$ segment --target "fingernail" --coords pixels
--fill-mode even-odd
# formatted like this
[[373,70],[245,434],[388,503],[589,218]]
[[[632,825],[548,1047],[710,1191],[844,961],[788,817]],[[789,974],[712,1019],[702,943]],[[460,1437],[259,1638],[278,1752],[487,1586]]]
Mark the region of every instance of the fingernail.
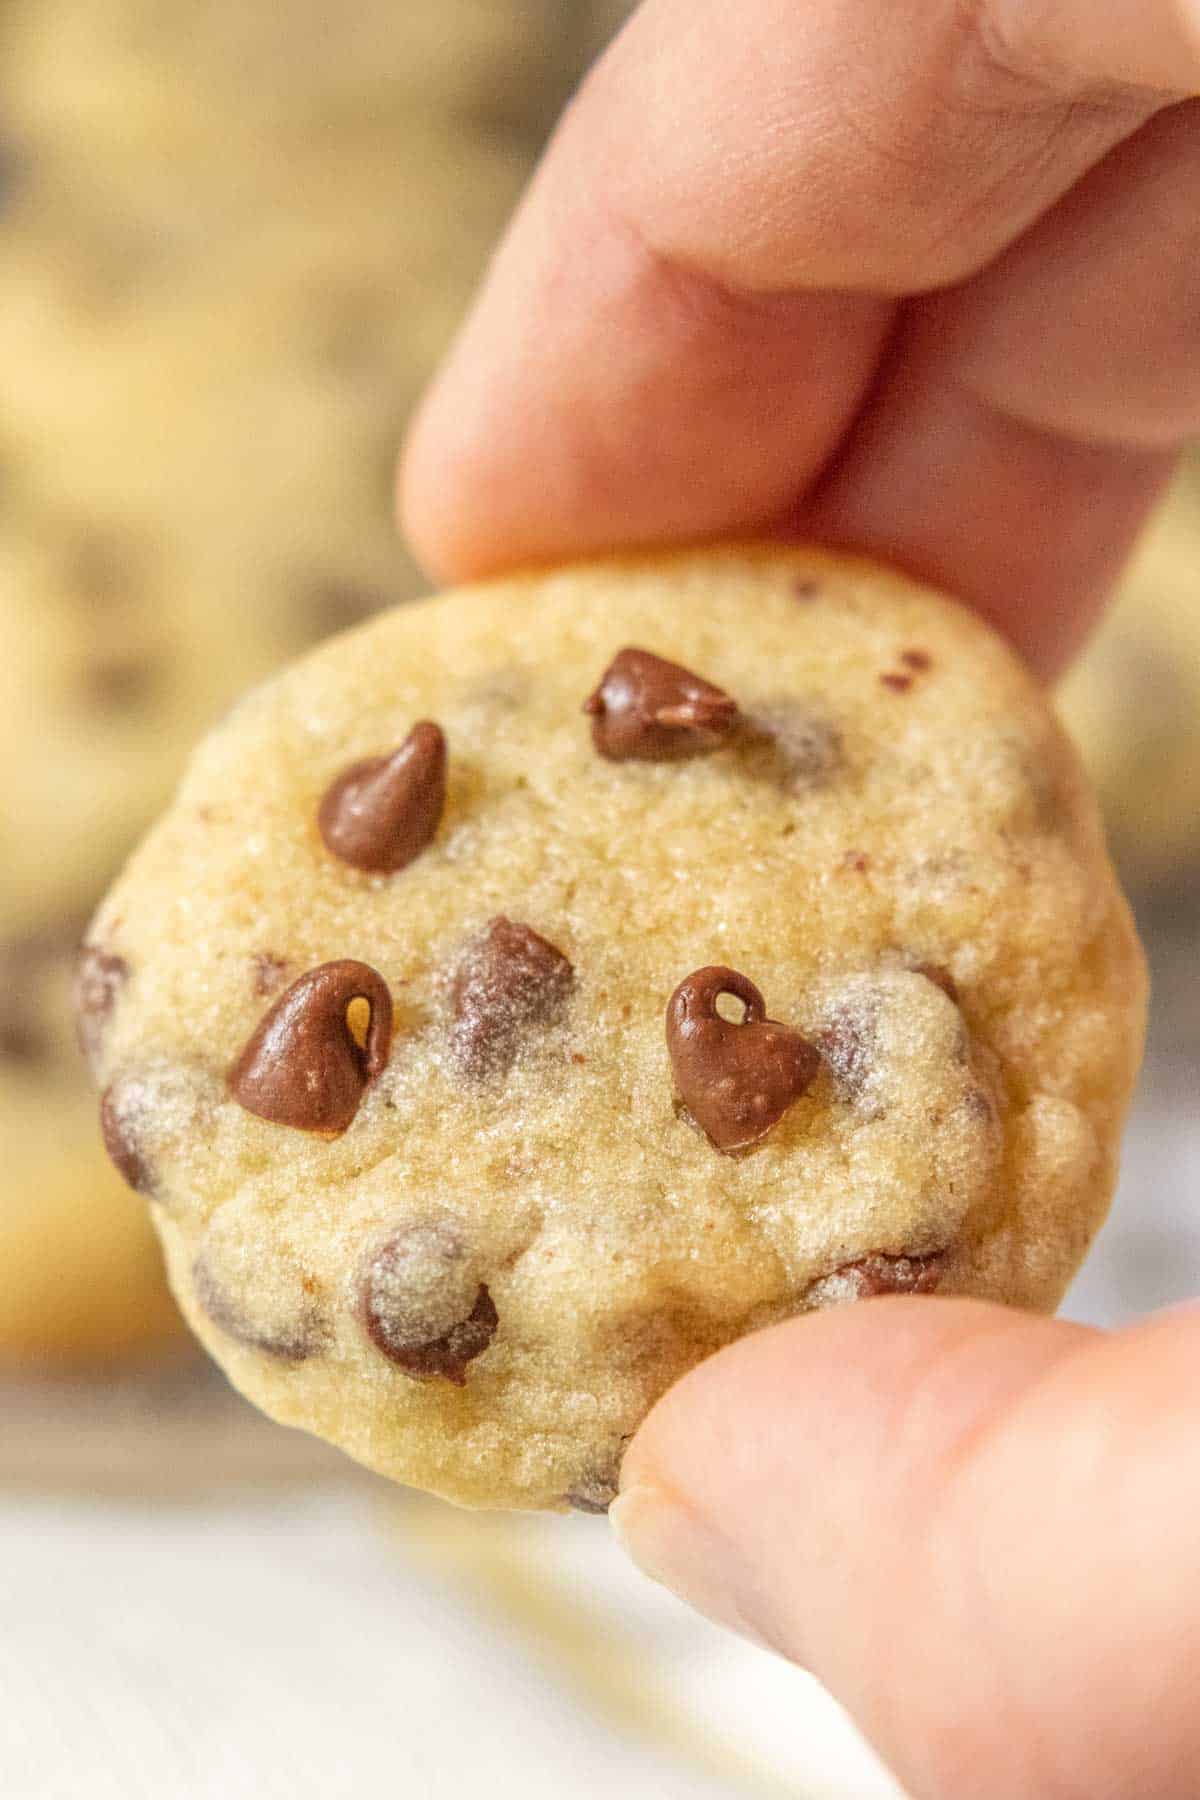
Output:
[[609,1509],[609,1519],[619,1543],[639,1569],[652,1580],[664,1586],[710,1620],[732,1630],[762,1648],[784,1654],[770,1632],[752,1573],[737,1547],[667,1491],[651,1483],[636,1483],[622,1492]]

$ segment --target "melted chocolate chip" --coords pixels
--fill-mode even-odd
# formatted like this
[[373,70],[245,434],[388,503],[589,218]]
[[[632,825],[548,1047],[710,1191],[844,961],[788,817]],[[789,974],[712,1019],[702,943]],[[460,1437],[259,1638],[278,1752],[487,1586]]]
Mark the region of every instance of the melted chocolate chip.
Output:
[[401,747],[389,754],[357,762],[344,771],[326,791],[318,810],[318,827],[326,847],[343,862],[365,871],[395,873],[413,861],[433,840],[444,809],[446,777],[446,742],[440,727],[424,720],[415,726]]
[[81,1051],[94,1070],[101,1054],[105,1031],[119,996],[129,977],[130,969],[125,959],[93,943],[85,943],[80,951],[76,974],[75,997],[77,1039]]
[[881,684],[893,691],[899,693],[908,691],[913,686],[913,678],[912,674],[893,672],[884,672],[879,677]]
[[119,1083],[113,1083],[104,1091],[100,1106],[100,1121],[104,1144],[111,1161],[133,1191],[146,1195],[154,1194],[156,1183],[154,1172],[138,1139],[131,1111],[122,1107],[122,1091]]
[[489,1347],[498,1325],[498,1315],[487,1286],[477,1280],[461,1234],[450,1220],[416,1222],[399,1230],[374,1252],[365,1268],[361,1292],[362,1317],[368,1336],[383,1355],[416,1379],[445,1379],[457,1386],[465,1385],[467,1365]]
[[[818,1049],[799,1034],[765,1016],[765,1000],[755,985],[735,970],[717,966],[698,970],[678,985],[667,1007],[667,1039],[678,1095],[716,1148],[728,1152],[747,1147],[762,1139],[811,1085],[821,1064]],[[719,1015],[716,1002],[725,993],[743,1002],[744,1018],[736,1024]]]
[[598,752],[612,760],[679,760],[710,753],[723,745],[739,721],[738,705],[723,691],[684,668],[644,650],[631,647],[620,650],[583,708],[593,719],[593,739]]
[[[391,1044],[393,1011],[390,993],[381,975],[360,961],[342,960],[319,965],[294,981],[260,1022],[228,1075],[234,1098],[249,1111],[272,1122],[329,1136],[341,1134],[352,1122],[368,1086],[386,1068]],[[347,1020],[348,1007],[358,998],[368,1002],[369,1018],[364,1044],[359,1046]]]
[[828,1306],[893,1294],[923,1294],[935,1291],[940,1281],[945,1259],[944,1253],[921,1256],[893,1255],[878,1253],[846,1265],[813,1283],[804,1298],[811,1306]]
[[802,578],[795,579],[792,586],[793,597],[799,601],[809,602],[815,599],[820,591],[818,582],[813,578]]
[[921,673],[927,672],[932,666],[932,656],[925,650],[918,648],[910,648],[902,652],[901,660],[908,668]]
[[227,1335],[246,1346],[278,1360],[293,1363],[305,1361],[325,1348],[330,1338],[329,1324],[317,1306],[307,1300],[301,1305],[294,1319],[278,1326],[260,1324],[253,1321],[215,1276],[204,1257],[199,1257],[193,1267],[193,1286],[197,1302],[212,1323]]
[[451,1044],[457,1063],[474,1080],[505,1073],[512,1065],[527,1034],[551,1026],[563,1016],[574,985],[574,971],[569,961],[552,943],[527,926],[502,916],[493,919],[466,949],[454,975],[451,990],[452,1013]]

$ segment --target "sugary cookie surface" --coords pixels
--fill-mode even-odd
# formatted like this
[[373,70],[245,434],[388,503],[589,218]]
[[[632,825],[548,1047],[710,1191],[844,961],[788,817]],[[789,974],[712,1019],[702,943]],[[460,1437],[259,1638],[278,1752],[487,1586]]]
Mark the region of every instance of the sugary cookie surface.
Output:
[[188,1319],[237,1384],[275,1417],[320,1432],[381,1472],[470,1504],[602,1509],[612,1494],[622,1450],[650,1404],[686,1367],[737,1335],[802,1310],[893,1291],[974,1293],[1043,1309],[1055,1305],[1105,1211],[1141,1041],[1143,980],[1139,950],[1074,759],[1042,697],[1008,650],[971,616],[892,573],[809,550],[729,550],[610,562],[494,584],[391,614],[331,643],[245,701],[197,754],[180,793],[93,922],[83,993],[109,1152],[150,1201]]

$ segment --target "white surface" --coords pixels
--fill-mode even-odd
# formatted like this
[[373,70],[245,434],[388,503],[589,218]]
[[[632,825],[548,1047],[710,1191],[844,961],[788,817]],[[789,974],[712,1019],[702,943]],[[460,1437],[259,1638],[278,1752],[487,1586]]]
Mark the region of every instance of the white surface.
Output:
[[603,1607],[594,1613],[592,1629],[616,1633],[670,1708],[714,1715],[749,1745],[745,1777],[705,1773],[709,1752],[670,1754],[616,1726],[555,1678],[536,1645],[504,1629],[404,1558],[403,1511],[395,1533],[373,1528],[374,1491],[357,1487],[305,1499],[244,1500],[202,1508],[25,1500],[0,1506],[4,1629],[0,1644],[0,1789],[7,1800],[308,1800],[349,1800],[381,1793],[416,1800],[488,1799],[709,1800],[738,1795],[887,1795],[895,1789],[865,1761],[851,1788],[829,1770],[853,1766],[853,1740],[844,1719],[807,1678],[699,1623],[628,1570],[593,1522],[530,1521],[529,1550],[557,1538],[557,1583],[577,1581],[585,1608],[602,1572]]

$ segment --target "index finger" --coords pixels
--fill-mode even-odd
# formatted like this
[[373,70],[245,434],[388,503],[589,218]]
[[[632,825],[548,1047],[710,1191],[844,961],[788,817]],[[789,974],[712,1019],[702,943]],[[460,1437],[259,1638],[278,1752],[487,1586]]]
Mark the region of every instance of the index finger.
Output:
[[[795,516],[867,402],[905,295],[967,280],[1015,239],[1171,96],[1197,63],[1173,4],[1057,7],[1050,22],[1014,25],[1037,12],[1027,5],[930,0],[917,12],[854,0],[752,0],[733,10],[714,0],[651,0],[598,69],[567,118],[497,260],[476,312],[418,422],[407,454],[403,507],[416,547],[439,572],[456,575],[623,544],[771,530]],[[1108,471],[1089,457],[1067,471],[1072,497],[1104,492],[1105,534],[1123,547],[1161,475],[1165,459],[1156,446]],[[925,567],[972,599],[1012,585],[1011,528],[998,529],[993,570],[985,521],[978,526],[969,568]],[[1071,22],[1086,51],[1070,66]],[[870,520],[853,526],[869,546]]]

